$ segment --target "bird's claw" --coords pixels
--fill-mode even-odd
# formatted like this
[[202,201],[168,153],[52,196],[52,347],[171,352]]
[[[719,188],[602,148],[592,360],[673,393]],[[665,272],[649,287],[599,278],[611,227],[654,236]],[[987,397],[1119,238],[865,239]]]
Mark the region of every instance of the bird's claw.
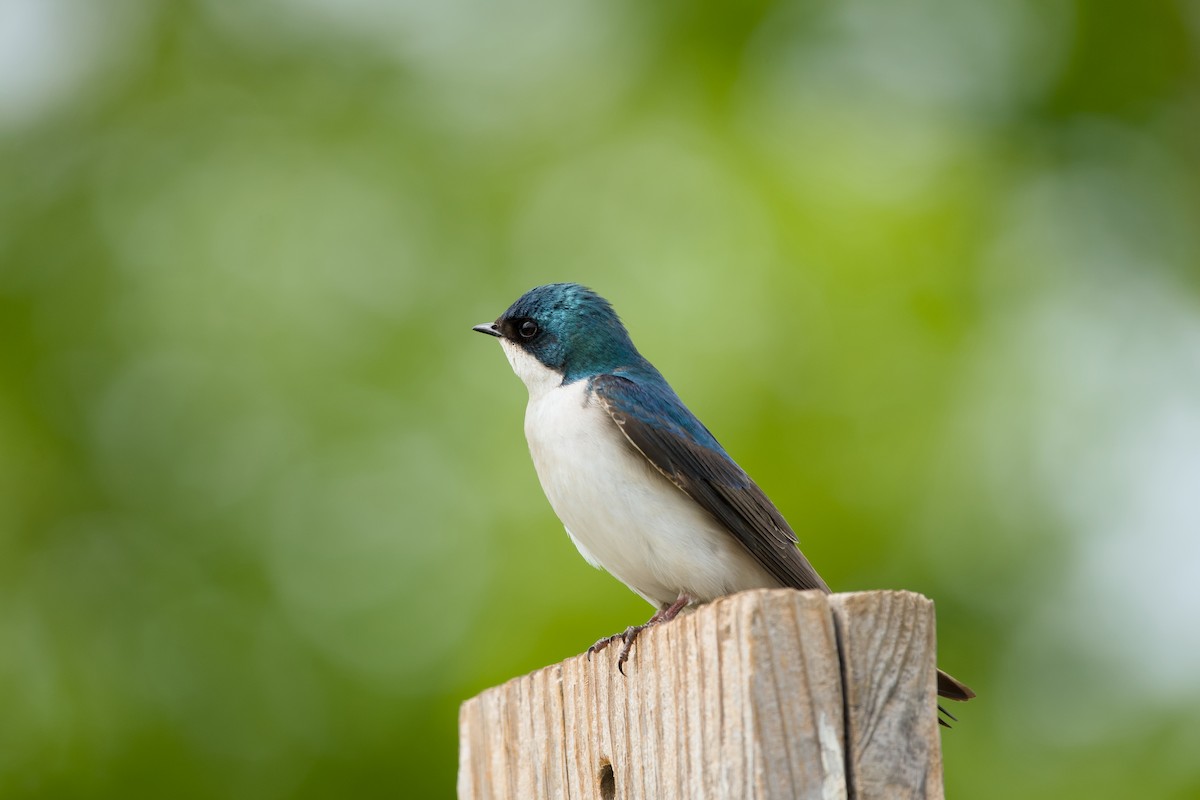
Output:
[[622,645],[617,660],[618,670],[624,675],[623,665],[627,662],[634,643],[639,633],[646,628],[649,624],[630,626],[623,632],[602,638],[588,648],[587,655],[589,661],[593,653],[599,652],[620,639]]
[[618,670],[624,675],[623,667],[628,659],[634,643],[640,633],[647,628],[659,624],[673,620],[687,605],[693,601],[692,597],[686,593],[680,593],[674,602],[668,606],[661,607],[651,618],[647,623],[628,627],[624,632],[604,637],[588,648],[587,655],[590,660],[592,654],[602,650],[619,639],[623,642],[617,661]]
[[623,634],[620,633],[602,638],[589,647],[586,652],[587,658],[590,660],[593,654],[603,650],[615,641],[622,638]]

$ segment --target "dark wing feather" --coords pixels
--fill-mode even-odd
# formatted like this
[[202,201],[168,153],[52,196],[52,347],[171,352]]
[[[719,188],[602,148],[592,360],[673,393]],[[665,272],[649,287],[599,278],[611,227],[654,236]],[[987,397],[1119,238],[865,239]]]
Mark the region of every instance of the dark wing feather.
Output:
[[830,590],[797,547],[797,538],[780,513],[762,491],[724,451],[711,434],[673,393],[665,394],[658,388],[653,393],[643,387],[635,375],[608,374],[592,378],[591,388],[600,403],[633,446],[659,471],[722,524],[770,574],[784,585],[799,589]]

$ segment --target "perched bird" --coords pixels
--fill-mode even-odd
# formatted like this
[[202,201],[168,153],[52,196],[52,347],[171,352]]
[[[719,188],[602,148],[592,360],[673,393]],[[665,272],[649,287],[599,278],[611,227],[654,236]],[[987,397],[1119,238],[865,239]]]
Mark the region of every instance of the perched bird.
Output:
[[[574,283],[556,283],[528,290],[493,323],[477,325],[473,330],[497,337],[514,370],[530,393],[524,428],[538,477],[548,500],[581,554],[592,565],[607,571],[658,609],[649,621],[595,643],[589,654],[617,641],[623,642],[617,665],[621,669],[640,630],[670,620],[688,606],[747,589],[785,587],[831,591],[798,548],[797,537],[771,501],[683,403],[657,369],[639,353],[610,303],[592,291]],[[968,687],[938,670],[938,694],[964,701],[975,695]]]

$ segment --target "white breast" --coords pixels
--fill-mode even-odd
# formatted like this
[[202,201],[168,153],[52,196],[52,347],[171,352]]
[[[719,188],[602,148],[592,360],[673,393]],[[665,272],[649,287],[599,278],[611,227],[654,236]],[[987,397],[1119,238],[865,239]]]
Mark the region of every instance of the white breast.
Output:
[[501,341],[515,371],[531,392],[524,425],[534,464],[546,496],[581,553],[593,565],[605,569],[651,603],[659,606],[673,602],[683,592],[702,602],[748,588],[780,586],[735,539],[706,512],[656,470],[624,437],[605,411],[588,394],[586,380],[562,386],[560,377],[510,342]]

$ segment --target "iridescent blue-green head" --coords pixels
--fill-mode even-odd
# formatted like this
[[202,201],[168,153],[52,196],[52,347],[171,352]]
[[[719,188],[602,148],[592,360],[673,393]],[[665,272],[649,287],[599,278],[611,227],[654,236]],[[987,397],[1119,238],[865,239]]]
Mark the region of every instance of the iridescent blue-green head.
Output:
[[538,380],[532,361],[557,375],[560,382],[569,383],[616,369],[645,363],[630,339],[624,326],[608,301],[588,288],[572,283],[557,283],[537,287],[526,292],[493,323],[475,326],[473,330],[498,337],[517,374],[532,388],[531,380]]

